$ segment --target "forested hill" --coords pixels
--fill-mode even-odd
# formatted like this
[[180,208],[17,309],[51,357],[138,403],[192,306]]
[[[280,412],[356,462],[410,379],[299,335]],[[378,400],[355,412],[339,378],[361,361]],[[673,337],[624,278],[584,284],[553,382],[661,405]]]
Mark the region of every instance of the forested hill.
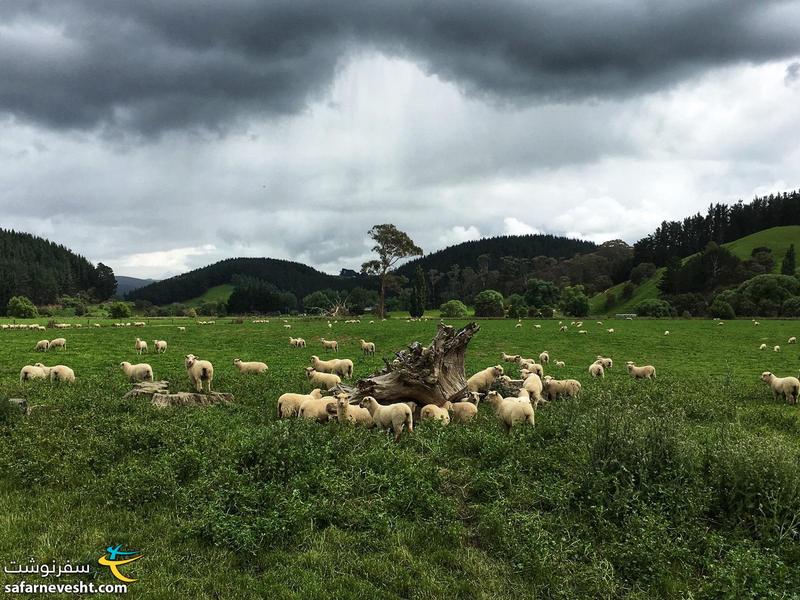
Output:
[[11,296],[24,295],[38,305],[55,303],[60,296],[85,292],[97,300],[105,300],[114,293],[116,286],[113,271],[101,263],[96,267],[85,258],[56,243],[25,233],[0,228],[0,311],[4,311]]
[[739,202],[732,205],[716,204],[709,207],[705,216],[698,213],[681,221],[663,222],[657,230],[634,244],[634,266],[643,263],[652,263],[658,266],[664,266],[671,257],[686,257],[704,249],[708,243],[713,241],[719,245],[735,240],[756,232],[774,227],[792,225],[800,225],[800,191],[793,191],[756,198],[748,203]]
[[399,267],[397,273],[412,278],[417,266],[421,266],[424,272],[434,269],[440,272],[448,272],[453,265],[476,265],[480,256],[486,256],[488,261],[487,268],[491,270],[500,268],[500,259],[505,256],[512,256],[519,259],[530,259],[540,256],[556,258],[570,258],[577,254],[591,253],[597,249],[597,245],[591,242],[546,234],[533,234],[517,236],[498,236],[460,243],[413,260]]
[[201,296],[207,289],[220,285],[230,283],[236,275],[258,279],[270,283],[278,289],[294,293],[299,298],[321,289],[351,289],[365,283],[365,277],[342,277],[325,274],[300,263],[284,260],[268,258],[232,258],[136,289],[127,294],[127,298],[133,300],[146,300],[158,305],[182,302]]

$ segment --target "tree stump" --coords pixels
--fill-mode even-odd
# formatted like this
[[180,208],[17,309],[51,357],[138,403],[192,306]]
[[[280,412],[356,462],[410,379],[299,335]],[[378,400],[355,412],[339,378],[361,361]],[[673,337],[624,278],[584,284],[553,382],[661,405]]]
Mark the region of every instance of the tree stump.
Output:
[[354,387],[338,386],[340,390],[351,394],[351,403],[356,403],[366,396],[371,396],[383,404],[412,401],[419,405],[434,404],[441,407],[446,401],[456,401],[468,395],[464,366],[464,355],[470,339],[481,328],[474,322],[457,331],[449,325],[440,324],[436,335],[428,347],[424,347],[417,341],[395,355],[395,359],[389,362],[385,359],[386,367],[379,372],[357,382]]
[[215,404],[232,402],[234,398],[232,394],[213,392],[207,394],[203,393],[185,392],[169,393],[169,381],[155,381],[153,382],[137,382],[130,391],[125,394],[124,398],[133,398],[146,397],[150,399],[153,406],[160,408],[179,406],[210,406]]
[[140,396],[144,396],[151,397],[157,393],[165,394],[169,392],[169,381],[164,380],[160,381],[147,381],[134,383],[133,388],[123,396],[124,399],[133,398]]

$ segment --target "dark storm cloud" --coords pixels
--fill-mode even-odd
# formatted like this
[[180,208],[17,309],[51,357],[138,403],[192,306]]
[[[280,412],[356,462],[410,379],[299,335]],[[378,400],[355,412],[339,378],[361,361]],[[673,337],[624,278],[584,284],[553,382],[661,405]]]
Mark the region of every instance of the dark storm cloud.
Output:
[[793,62],[786,67],[785,76],[784,80],[786,84],[792,84],[800,80],[800,62]]
[[365,50],[412,58],[430,73],[453,82],[467,93],[517,105],[544,100],[580,100],[596,97],[623,97],[659,88],[714,67],[743,61],[762,62],[800,53],[800,3],[785,1],[688,1],[533,2],[391,1],[331,2],[229,0],[214,2],[102,0],[61,0],[57,2],[11,0],[0,4],[0,111],[54,128],[94,129],[151,134],[183,128],[219,128],[254,114],[280,116],[302,112],[310,99],[325,93],[343,59]]

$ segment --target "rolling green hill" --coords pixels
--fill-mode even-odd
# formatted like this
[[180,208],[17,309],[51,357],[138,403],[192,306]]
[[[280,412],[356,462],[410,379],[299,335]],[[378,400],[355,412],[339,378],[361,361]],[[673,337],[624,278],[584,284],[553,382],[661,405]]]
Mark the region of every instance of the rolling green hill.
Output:
[[[738,239],[722,245],[743,261],[750,257],[753,249],[761,246],[770,248],[775,259],[775,265],[774,272],[780,272],[781,261],[790,244],[795,244],[796,248],[800,249],[800,227],[795,225],[769,228]],[[637,286],[632,297],[615,305],[612,309],[614,313],[620,313],[633,312],[633,308],[643,300],[658,297],[658,284],[664,272],[664,268],[659,268],[653,276]],[[619,298],[625,283],[621,283],[590,298],[590,314],[597,314],[604,313],[605,296],[609,291]],[[694,255],[683,258],[684,263]]]
[[210,288],[203,294],[187,302],[188,305],[196,306],[206,302],[227,302],[234,289],[233,284],[222,284]]

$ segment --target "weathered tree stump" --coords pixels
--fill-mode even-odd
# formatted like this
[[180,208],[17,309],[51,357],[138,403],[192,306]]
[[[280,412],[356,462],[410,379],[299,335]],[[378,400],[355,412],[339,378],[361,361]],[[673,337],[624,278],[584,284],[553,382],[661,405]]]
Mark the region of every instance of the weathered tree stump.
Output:
[[157,393],[165,394],[169,392],[169,381],[163,380],[161,381],[147,381],[134,383],[133,388],[122,398],[132,398],[140,396],[146,396],[151,397]]
[[154,406],[161,408],[177,406],[210,406],[215,404],[232,402],[234,398],[232,394],[213,392],[207,394],[203,393],[185,392],[169,393],[169,381],[157,381],[153,382],[137,382],[130,391],[125,394],[124,398],[134,398],[145,397],[149,398]]
[[386,366],[379,372],[357,382],[353,388],[342,385],[337,387],[351,395],[351,403],[356,403],[365,396],[372,396],[383,404],[412,401],[421,406],[428,404],[442,405],[447,401],[457,401],[467,395],[464,359],[466,348],[471,338],[480,328],[474,321],[458,331],[449,325],[440,324],[436,335],[428,347],[424,347],[417,341],[395,355],[395,359],[389,362],[384,359]]

